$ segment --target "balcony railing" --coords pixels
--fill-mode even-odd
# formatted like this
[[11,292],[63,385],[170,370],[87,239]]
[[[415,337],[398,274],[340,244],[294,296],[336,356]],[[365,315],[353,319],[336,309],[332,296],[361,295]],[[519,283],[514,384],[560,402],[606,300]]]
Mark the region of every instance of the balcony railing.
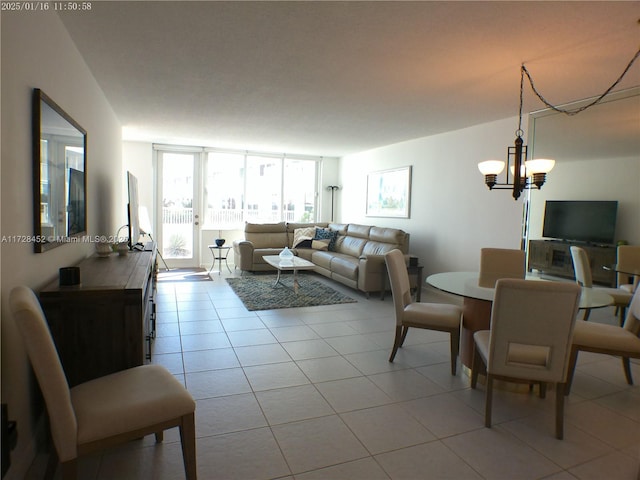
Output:
[[[241,228],[245,221],[253,222],[274,223],[282,221],[291,222],[297,221],[295,210],[288,210],[284,211],[284,220],[279,210],[248,210],[244,211],[240,209],[224,209],[222,210],[208,210],[205,216],[203,225],[219,229],[232,229]],[[163,224],[193,224],[193,208],[173,207],[164,207],[162,217]]]

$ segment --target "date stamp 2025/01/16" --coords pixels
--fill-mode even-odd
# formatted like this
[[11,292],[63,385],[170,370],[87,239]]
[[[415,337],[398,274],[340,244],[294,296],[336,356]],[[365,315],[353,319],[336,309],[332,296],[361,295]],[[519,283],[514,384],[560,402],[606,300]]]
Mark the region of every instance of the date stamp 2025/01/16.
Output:
[[91,1],[87,1],[20,1],[0,1],[0,11],[29,12],[34,12],[51,10],[55,11],[84,12],[91,11],[93,6]]

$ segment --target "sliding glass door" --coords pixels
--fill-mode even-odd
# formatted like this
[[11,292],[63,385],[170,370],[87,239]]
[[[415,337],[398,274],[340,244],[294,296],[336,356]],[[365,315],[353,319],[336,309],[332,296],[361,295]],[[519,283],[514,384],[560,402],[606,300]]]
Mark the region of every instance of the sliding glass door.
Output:
[[199,176],[201,152],[177,151],[159,151],[157,158],[157,217],[156,225],[160,225],[157,239],[159,251],[170,268],[198,267],[200,262],[199,256],[200,218],[200,195]]

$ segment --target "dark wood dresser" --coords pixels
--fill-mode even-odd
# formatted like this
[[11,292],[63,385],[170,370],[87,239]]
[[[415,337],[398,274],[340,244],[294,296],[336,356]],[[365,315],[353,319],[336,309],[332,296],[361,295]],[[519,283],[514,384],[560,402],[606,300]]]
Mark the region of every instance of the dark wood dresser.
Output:
[[122,256],[115,253],[105,257],[94,255],[82,261],[78,266],[80,270],[80,284],[75,286],[59,286],[58,279],[40,291],[40,301],[46,316],[70,386],[111,373],[143,364],[151,359],[151,343],[155,334],[155,299],[157,268],[156,249],[154,244],[149,251],[134,251]]

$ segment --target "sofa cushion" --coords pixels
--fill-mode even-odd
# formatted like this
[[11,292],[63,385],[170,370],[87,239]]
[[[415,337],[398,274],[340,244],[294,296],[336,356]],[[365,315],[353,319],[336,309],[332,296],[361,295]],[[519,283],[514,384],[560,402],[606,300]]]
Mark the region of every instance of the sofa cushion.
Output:
[[395,245],[404,245],[406,241],[406,232],[398,229],[390,228],[384,228],[372,226],[370,230],[369,238],[373,241],[378,242]]
[[399,249],[401,245],[397,245],[372,241],[366,243],[361,255],[383,255],[388,252],[394,249]]
[[363,238],[368,240],[369,238],[370,231],[372,227],[368,225],[348,224],[346,235],[353,237],[359,238]]
[[287,239],[286,226],[285,221],[273,224],[259,224],[245,223],[245,238],[253,244],[254,248],[284,248],[287,244]]
[[331,272],[356,281],[358,277],[358,270],[359,264],[358,259],[348,255],[335,253],[331,261]]
[[347,235],[349,236],[340,237],[340,241],[337,242],[336,247],[337,252],[353,256],[357,259],[359,258],[363,250],[367,240],[363,238],[358,238]]
[[315,233],[314,239],[323,241],[327,239],[328,249],[330,251],[335,251],[336,240],[338,235],[338,232],[330,229],[318,228]]
[[298,228],[294,230],[294,236],[292,246],[294,248],[298,247],[305,248],[311,248],[311,242],[308,242],[308,245],[301,245],[301,242],[311,240],[315,237],[316,231],[316,227],[313,226],[311,227]]

